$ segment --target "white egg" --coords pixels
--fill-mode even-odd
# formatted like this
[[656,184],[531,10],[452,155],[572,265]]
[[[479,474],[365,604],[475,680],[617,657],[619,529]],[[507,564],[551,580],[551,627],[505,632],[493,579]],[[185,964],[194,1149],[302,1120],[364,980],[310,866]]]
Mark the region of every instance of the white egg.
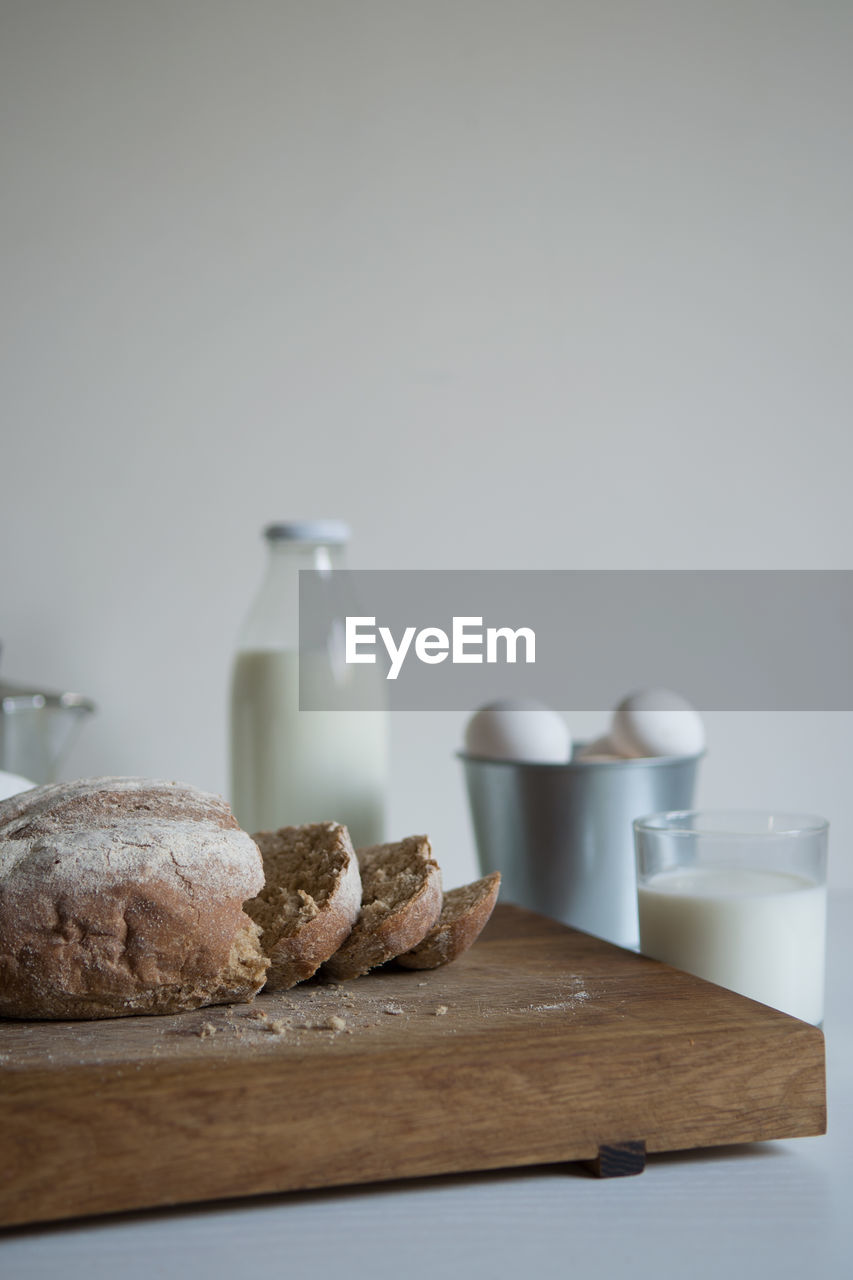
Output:
[[465,750],[470,755],[484,758],[539,763],[566,763],[571,757],[571,736],[564,720],[557,712],[534,700],[500,700],[480,708],[468,722],[465,733]]
[[616,751],[621,755],[635,757],[662,756],[687,756],[696,754],[704,750],[706,739],[704,725],[699,714],[686,699],[667,689],[648,689],[631,694],[620,703],[614,712],[609,736]]

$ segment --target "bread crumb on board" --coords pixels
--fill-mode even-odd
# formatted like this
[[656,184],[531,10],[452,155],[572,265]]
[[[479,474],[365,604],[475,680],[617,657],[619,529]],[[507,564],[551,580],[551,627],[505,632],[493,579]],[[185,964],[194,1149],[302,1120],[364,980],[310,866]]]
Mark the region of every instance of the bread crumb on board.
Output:
[[197,1033],[200,1038],[209,1038],[217,1033],[217,1028],[214,1024],[207,1022],[202,1024]]
[[448,1010],[448,1006],[441,1004],[436,1007],[434,1011],[435,1016],[442,1016],[447,1014]]

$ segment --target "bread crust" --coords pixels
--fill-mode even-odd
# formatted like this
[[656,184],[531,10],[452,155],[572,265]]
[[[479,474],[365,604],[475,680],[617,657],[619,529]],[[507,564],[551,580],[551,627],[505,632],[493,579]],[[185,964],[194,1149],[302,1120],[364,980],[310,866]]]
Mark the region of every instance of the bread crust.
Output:
[[[324,966],[324,972],[334,979],[347,980],[357,977],[409,950],[422,940],[438,919],[442,903],[441,873],[438,864],[432,859],[430,843],[426,836],[411,836],[402,841],[357,850],[366,894],[359,917],[348,938]],[[381,910],[382,903],[370,895],[369,884],[374,870],[397,861],[402,857],[407,861],[407,871],[415,885],[403,901],[390,910]]]
[[[265,917],[263,906],[271,891],[283,887],[302,896],[305,919],[296,919],[287,925],[280,917],[262,930],[261,945],[270,962],[266,990],[287,989],[311,977],[338,949],[350,933],[358,917],[361,905],[361,883],[358,860],[346,827],[332,822],[282,828],[274,832],[261,832],[253,836],[263,859],[266,883],[260,895],[245,904],[245,911],[261,925]],[[301,841],[314,848],[318,862],[322,859],[331,882],[321,895],[310,872],[284,883],[276,866],[276,857],[296,841]]]
[[96,778],[42,786],[0,802],[0,1015],[17,1018],[76,1019],[177,1012],[209,1004],[248,999],[263,986],[267,964],[258,945],[259,932],[241,907],[264,883],[260,854],[221,798],[173,781],[132,778]]
[[452,962],[467,950],[478,937],[491,915],[498,896],[501,878],[500,872],[495,872],[475,882],[444,894],[441,914],[435,926],[416,947],[396,958],[399,965],[411,969],[433,969]]

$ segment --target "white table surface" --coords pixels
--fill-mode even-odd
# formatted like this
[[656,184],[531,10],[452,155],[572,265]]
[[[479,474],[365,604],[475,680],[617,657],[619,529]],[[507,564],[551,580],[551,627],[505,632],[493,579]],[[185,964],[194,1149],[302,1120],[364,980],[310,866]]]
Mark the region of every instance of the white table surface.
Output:
[[4,1280],[93,1277],[196,1277],[236,1280],[255,1275],[382,1280],[417,1280],[421,1277],[563,1277],[579,1275],[688,1280],[779,1277],[818,1280],[853,1277],[853,902],[853,891],[830,895],[826,1022],[829,1117],[827,1136],[650,1157],[642,1176],[596,1180],[576,1166],[549,1167],[274,1197],[165,1212],[149,1212],[0,1234],[0,1275]]

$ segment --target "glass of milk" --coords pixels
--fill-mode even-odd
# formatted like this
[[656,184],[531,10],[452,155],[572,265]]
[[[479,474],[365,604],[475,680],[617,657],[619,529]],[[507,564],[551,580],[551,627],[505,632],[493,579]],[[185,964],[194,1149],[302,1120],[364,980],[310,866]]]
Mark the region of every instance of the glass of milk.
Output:
[[641,952],[818,1026],[823,1020],[828,822],[817,816],[793,813],[680,811],[657,814],[634,821]]

